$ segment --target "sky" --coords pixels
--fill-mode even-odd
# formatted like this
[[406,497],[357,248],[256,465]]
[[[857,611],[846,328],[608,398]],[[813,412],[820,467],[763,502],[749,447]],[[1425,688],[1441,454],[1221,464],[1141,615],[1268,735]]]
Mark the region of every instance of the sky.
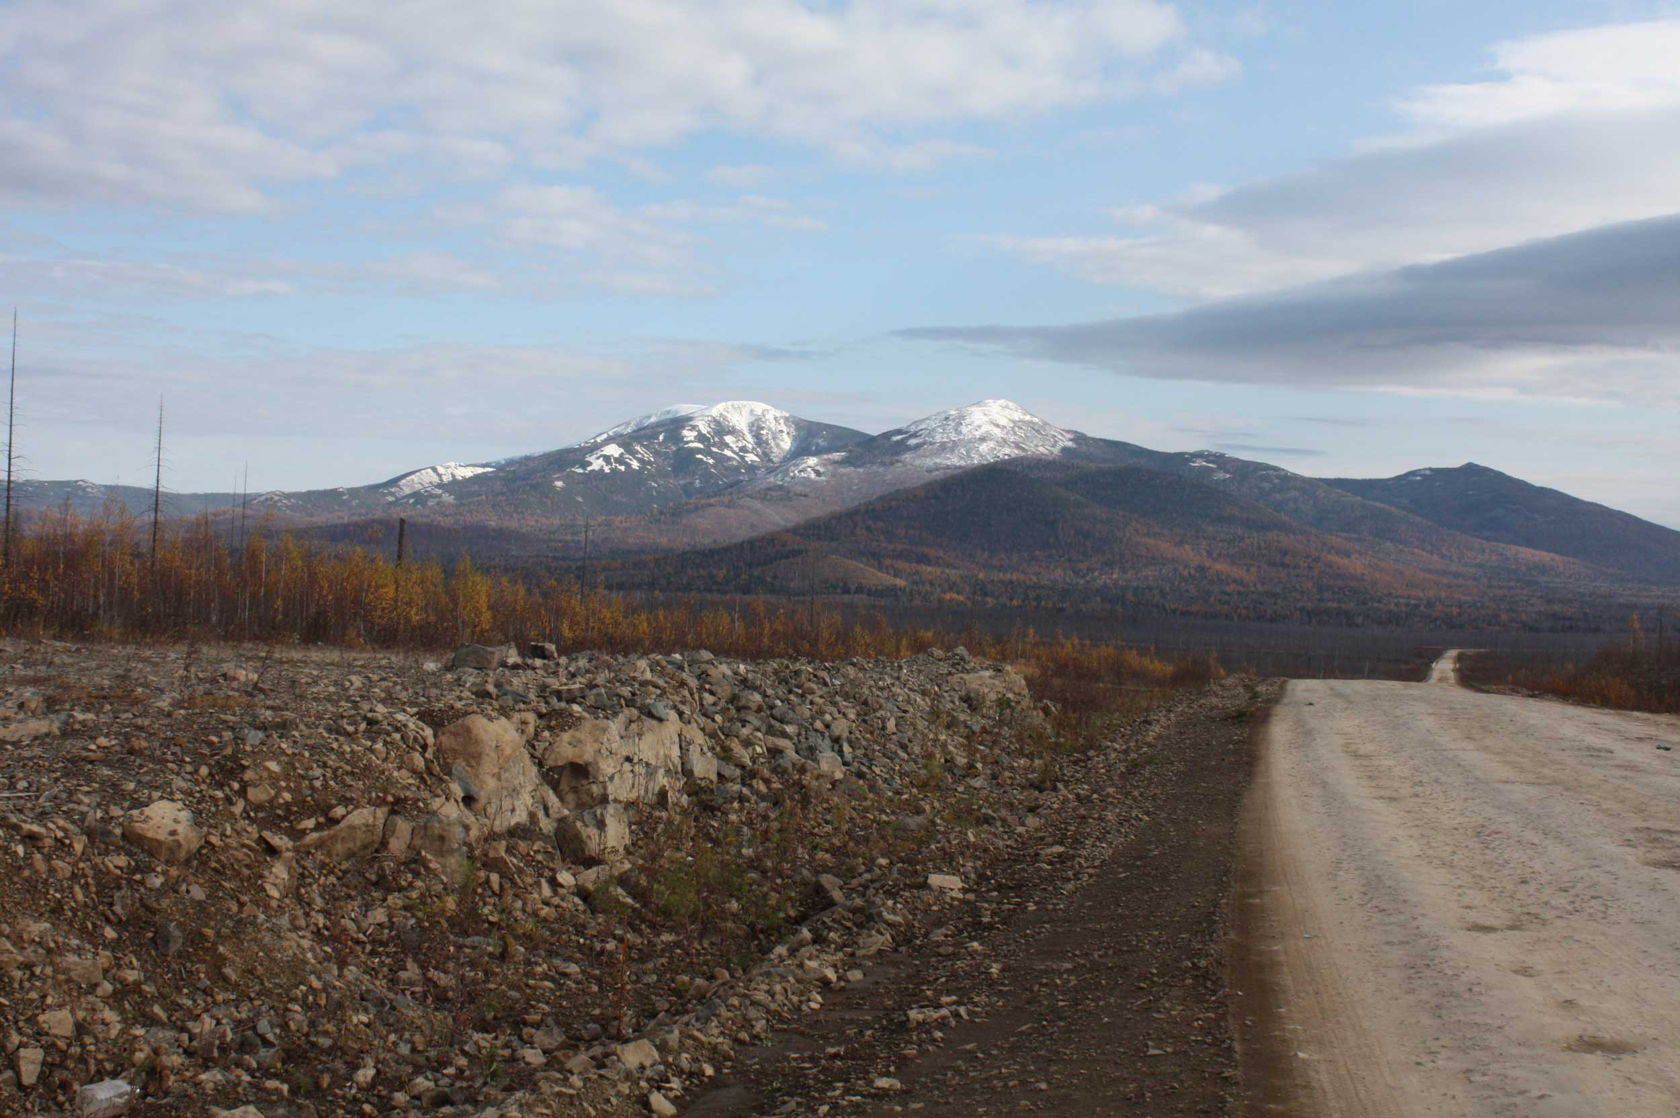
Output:
[[1680,4],[1541,0],[1169,3],[1152,0],[503,0],[361,4],[311,0],[8,0],[0,6],[0,300],[19,309],[17,450],[25,477],[148,482],[157,409],[166,413],[166,485],[176,490],[291,489],[375,482],[430,463],[487,461],[557,447],[659,406],[747,398],[875,432],[981,398],[1006,397],[1061,425],[1166,450],[1217,449],[1319,476],[1380,476],[1473,460],[1680,528]]

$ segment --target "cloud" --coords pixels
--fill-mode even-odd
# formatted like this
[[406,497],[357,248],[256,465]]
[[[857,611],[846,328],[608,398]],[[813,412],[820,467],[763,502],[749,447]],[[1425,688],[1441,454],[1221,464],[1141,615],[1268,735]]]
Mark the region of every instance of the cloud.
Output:
[[1265,445],[1242,442],[1224,442],[1216,445],[1215,449],[1229,453],[1244,454],[1249,453],[1288,457],[1316,457],[1323,456],[1327,453],[1321,449],[1287,446]]
[[836,145],[835,154],[850,164],[864,168],[903,174],[929,171],[942,163],[956,159],[984,159],[996,154],[994,150],[981,145],[938,139],[894,143],[870,139],[853,139]]
[[[219,338],[229,352],[205,353],[205,338],[181,336],[174,345],[118,345],[98,354],[76,346],[75,329],[32,326],[34,341],[24,388],[33,430],[90,426],[131,433],[143,430],[134,417],[154,414],[160,393],[166,397],[171,431],[182,436],[400,441],[438,455],[467,443],[500,447],[500,453],[557,447],[645,408],[648,395],[709,398],[741,370],[758,362],[787,360],[791,351],[708,340],[656,338],[600,350],[538,345],[432,344],[376,350],[282,348],[267,338]],[[54,469],[86,469],[72,464],[55,464]]]
[[736,189],[755,189],[760,188],[776,180],[782,173],[778,168],[761,164],[738,164],[734,165],[719,165],[708,170],[704,176],[709,183]]
[[1565,32],[1502,44],[1493,51],[1497,76],[1478,82],[1423,87],[1396,103],[1412,130],[1373,139],[1354,153],[1296,174],[1218,191],[1198,190],[1179,200],[1110,211],[1123,231],[1048,237],[992,236],[991,244],[1099,283],[1146,288],[1196,299],[1216,299],[1281,288],[1362,271],[1424,263],[1675,211],[1680,179],[1680,66],[1680,19]]
[[1342,278],[1265,294],[1208,303],[1169,313],[1061,326],[940,328],[906,331],[906,337],[977,345],[1050,361],[1077,363],[1150,378],[1356,388],[1396,392],[1490,397],[1535,397],[1680,409],[1680,219],[1680,214],[1601,228],[1438,263]]
[[696,267],[691,250],[692,238],[687,231],[659,217],[621,208],[593,187],[566,185],[522,185],[505,188],[484,203],[468,203],[443,208],[441,215],[461,222],[489,225],[506,245],[538,250],[581,262],[576,277],[587,284],[625,291],[649,293],[697,293],[705,289],[690,276]]
[[652,219],[689,224],[699,223],[760,224],[784,230],[815,232],[827,230],[827,224],[819,218],[800,212],[795,204],[786,199],[758,194],[744,194],[730,201],[721,203],[705,203],[686,201],[653,204],[642,208],[639,212]]
[[1505,75],[1497,81],[1429,85],[1399,100],[1401,112],[1420,125],[1454,128],[1494,125],[1582,110],[1621,112],[1672,106],[1680,95],[1680,74],[1673,62],[1680,53],[1680,20],[1669,19],[1564,31],[1497,44],[1493,49],[1495,68]]
[[486,201],[442,206],[437,215],[445,220],[492,228],[502,243],[551,265],[556,256],[576,265],[567,273],[573,283],[643,294],[707,294],[712,281],[696,256],[696,227],[711,224],[754,224],[785,231],[814,232],[826,230],[826,224],[785,199],[750,193],[722,202],[683,199],[624,208],[593,187],[563,184],[507,186]]
[[815,5],[793,0],[716,4],[693,0],[501,0],[488,6],[431,0],[335,5],[274,0],[227,4],[196,0],[12,0],[0,13],[0,197],[46,207],[86,201],[145,203],[234,212],[270,209],[280,187],[357,175],[389,183],[413,168],[465,179],[506,174],[510,169],[573,170],[605,157],[634,163],[646,152],[712,131],[841,152],[896,151],[900,162],[925,163],[961,148],[925,131],[1067,109],[1228,76],[1234,64],[1195,45],[1174,8],[1157,0],[843,0]]

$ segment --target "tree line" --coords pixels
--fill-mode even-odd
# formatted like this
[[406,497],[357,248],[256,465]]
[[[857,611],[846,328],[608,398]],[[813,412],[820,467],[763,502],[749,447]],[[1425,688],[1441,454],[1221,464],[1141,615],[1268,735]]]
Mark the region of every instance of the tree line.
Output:
[[1031,663],[1062,677],[1161,687],[1205,681],[1221,671],[1209,655],[1168,660],[1114,644],[1021,630],[1005,635],[893,623],[882,613],[841,612],[815,601],[794,604],[752,600],[724,605],[685,601],[653,603],[583,585],[576,577],[535,577],[487,571],[465,556],[453,563],[401,558],[363,548],[306,540],[262,522],[241,534],[210,516],[153,526],[132,516],[86,518],[66,509],[20,521],[10,560],[0,571],[0,626],[8,634],[91,640],[199,640],[330,644],[357,647],[436,649],[462,642],[548,641],[563,651],[641,653],[703,648],[738,657],[900,657],[961,643],[978,656]]

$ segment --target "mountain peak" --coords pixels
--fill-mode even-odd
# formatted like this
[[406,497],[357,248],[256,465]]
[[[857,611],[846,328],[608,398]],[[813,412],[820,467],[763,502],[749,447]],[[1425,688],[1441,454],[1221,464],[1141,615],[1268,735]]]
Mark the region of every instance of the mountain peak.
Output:
[[1053,457],[1073,444],[1073,434],[1053,425],[1006,399],[988,399],[955,409],[934,413],[887,436],[913,449],[906,459],[919,465],[932,468],[971,466],[1020,457]]
[[647,427],[653,426],[695,414],[706,410],[706,406],[695,404],[677,404],[641,415],[600,432],[576,445],[586,445],[601,442],[633,433]]

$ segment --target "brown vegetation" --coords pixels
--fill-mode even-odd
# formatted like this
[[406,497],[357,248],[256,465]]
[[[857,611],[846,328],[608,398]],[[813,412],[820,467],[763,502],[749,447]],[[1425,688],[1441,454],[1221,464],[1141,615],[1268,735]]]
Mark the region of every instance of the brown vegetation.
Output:
[[1680,714],[1680,640],[1669,638],[1662,628],[1652,634],[1638,615],[1630,618],[1626,635],[1584,659],[1545,666],[1518,666],[1499,656],[1473,656],[1467,661],[1469,681],[1478,684],[1503,684],[1578,702],[1618,709]]
[[1070,637],[1046,638],[1026,629],[1004,636],[893,624],[881,613],[842,614],[814,601],[773,605],[762,601],[706,606],[690,601],[646,605],[626,596],[582,587],[576,579],[523,578],[487,572],[465,557],[451,567],[435,560],[401,562],[360,548],[334,547],[263,529],[233,541],[210,519],[164,526],[155,549],[149,545],[149,527],[134,519],[88,520],[66,511],[41,520],[19,536],[12,564],[0,572],[0,632],[104,640],[204,640],[436,648],[466,641],[489,643],[534,639],[553,642],[562,653],[587,649],[626,653],[702,648],[745,658],[800,655],[823,659],[903,656],[960,643],[982,657],[1024,663],[1071,691],[1052,697],[1079,707],[1115,697],[1103,688],[1166,688],[1204,681],[1220,673],[1217,663],[1205,655],[1174,663],[1117,646]]

